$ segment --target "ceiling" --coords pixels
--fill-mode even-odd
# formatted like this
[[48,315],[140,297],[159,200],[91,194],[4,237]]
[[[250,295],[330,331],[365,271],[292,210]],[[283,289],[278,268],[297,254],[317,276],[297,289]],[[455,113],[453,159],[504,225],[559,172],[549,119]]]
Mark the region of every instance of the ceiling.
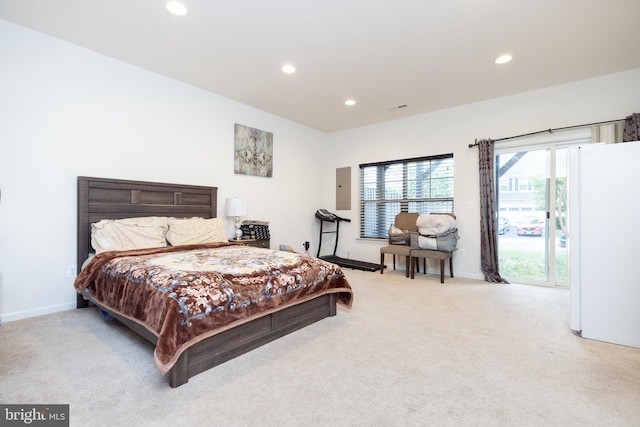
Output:
[[[184,0],[189,14],[177,17],[166,12],[164,0],[0,0],[0,18],[118,59],[325,132],[334,132],[531,90],[640,67],[640,0],[545,0],[527,1],[505,0],[232,0]],[[513,55],[512,62],[496,66],[494,59],[505,52]],[[285,63],[294,63],[297,73],[286,75],[280,70]],[[343,103],[350,97],[358,102],[350,108]]]

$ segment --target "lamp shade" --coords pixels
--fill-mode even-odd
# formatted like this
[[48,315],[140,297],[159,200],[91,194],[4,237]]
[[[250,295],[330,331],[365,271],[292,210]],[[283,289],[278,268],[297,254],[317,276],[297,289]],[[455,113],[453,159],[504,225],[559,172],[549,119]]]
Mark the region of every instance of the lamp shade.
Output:
[[226,216],[236,217],[246,215],[246,203],[244,199],[238,198],[226,198]]

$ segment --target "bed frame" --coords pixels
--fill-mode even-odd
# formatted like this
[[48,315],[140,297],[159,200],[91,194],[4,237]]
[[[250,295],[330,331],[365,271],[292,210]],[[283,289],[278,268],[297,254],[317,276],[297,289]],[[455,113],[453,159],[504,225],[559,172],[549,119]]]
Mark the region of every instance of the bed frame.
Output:
[[[86,177],[78,177],[77,266],[79,272],[91,251],[91,224],[102,219],[116,219],[147,216],[192,217],[214,218],[217,213],[217,187],[212,187]],[[322,319],[336,314],[336,294],[327,294],[259,318],[201,341],[184,351],[168,375],[171,387],[177,387],[187,382],[189,378],[224,362]],[[155,345],[158,339],[153,333],[137,323],[101,307],[99,307]],[[83,308],[96,303],[86,294],[77,294],[77,308]]]

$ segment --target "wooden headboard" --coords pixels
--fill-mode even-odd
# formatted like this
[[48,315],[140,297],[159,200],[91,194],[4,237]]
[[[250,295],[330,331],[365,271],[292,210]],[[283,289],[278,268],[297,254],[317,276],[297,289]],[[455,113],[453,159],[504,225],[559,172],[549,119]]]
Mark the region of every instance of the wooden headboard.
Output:
[[212,187],[112,179],[84,177],[77,177],[78,188],[77,249],[77,268],[79,272],[84,262],[92,251],[91,244],[91,223],[97,222],[102,219],[117,219],[148,216],[193,217],[214,218],[217,214],[217,187]]

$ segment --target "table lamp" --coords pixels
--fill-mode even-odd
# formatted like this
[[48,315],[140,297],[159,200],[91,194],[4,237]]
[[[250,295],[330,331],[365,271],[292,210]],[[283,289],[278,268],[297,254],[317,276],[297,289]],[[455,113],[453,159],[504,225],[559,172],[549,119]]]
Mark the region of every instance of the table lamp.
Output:
[[240,217],[246,215],[246,203],[244,199],[233,197],[235,198],[226,198],[226,216],[231,217],[235,217],[235,240],[241,240],[242,232],[240,226]]

